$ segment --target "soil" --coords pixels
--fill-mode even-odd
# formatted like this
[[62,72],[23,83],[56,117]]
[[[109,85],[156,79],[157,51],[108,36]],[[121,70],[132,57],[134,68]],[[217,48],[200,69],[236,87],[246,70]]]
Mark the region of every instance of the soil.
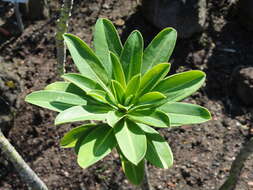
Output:
[[[253,35],[240,25],[236,13],[236,6],[230,5],[230,1],[211,0],[208,4],[208,21],[206,30],[201,34],[197,35],[190,39],[182,39],[178,41],[172,60],[173,73],[194,69],[199,69],[207,72],[207,80],[205,86],[185,101],[199,104],[208,108],[211,112],[213,117],[212,121],[200,125],[186,126],[170,131],[165,129],[159,130],[169,143],[173,151],[175,162],[173,167],[167,170],[159,169],[149,165],[150,179],[155,190],[207,190],[218,189],[227,178],[232,162],[249,136],[250,127],[253,123],[250,108],[246,107],[237,99],[233,87],[233,72],[239,67],[253,64]],[[73,150],[59,148],[59,139],[73,126],[67,125],[56,127],[52,124],[56,113],[25,103],[23,98],[30,92],[41,89],[46,85],[59,79],[56,73],[55,43],[54,38],[58,4],[51,3],[52,14],[51,19],[34,22],[25,21],[26,29],[22,35],[16,36],[17,27],[14,23],[12,6],[8,3],[0,1],[0,15],[5,33],[0,32],[0,52],[1,68],[16,79],[6,78],[12,81],[15,85],[7,85],[8,89],[4,91],[0,91],[3,97],[12,105],[13,117],[10,128],[4,132],[18,151],[28,163],[49,187],[49,189],[62,190],[124,190],[137,189],[127,181],[122,172],[117,154],[114,152],[101,161],[86,170],[82,170],[76,163],[76,157]],[[107,17],[115,23],[123,39],[134,29],[140,30],[144,37],[146,46],[159,31],[144,19],[137,0],[76,0],[69,26],[70,32],[84,39],[90,45],[92,41],[92,29],[98,17]],[[12,166],[4,158],[0,156],[0,190],[27,190],[27,186],[22,182]],[[235,190],[253,190],[253,157],[247,160]],[[69,56],[66,64],[68,72],[75,69]],[[17,99],[8,98],[14,93]]]

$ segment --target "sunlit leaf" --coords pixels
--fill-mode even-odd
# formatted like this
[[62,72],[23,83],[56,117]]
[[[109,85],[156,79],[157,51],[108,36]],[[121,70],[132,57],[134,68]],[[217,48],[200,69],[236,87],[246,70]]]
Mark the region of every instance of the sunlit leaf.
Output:
[[159,106],[159,110],[161,110],[167,114],[169,116],[172,128],[174,126],[178,126],[191,124],[202,123],[207,121],[211,119],[211,117],[210,112],[205,108],[197,105],[186,103],[182,103],[177,102],[173,103],[167,103],[160,107]]
[[147,150],[145,158],[151,163],[157,167],[167,169],[173,165],[173,155],[169,145],[162,136],[160,136],[158,132],[154,129],[146,125],[142,124],[139,125],[145,133],[147,138]]
[[204,72],[195,70],[197,71],[191,71],[183,72],[178,74],[172,75],[159,82],[155,88],[152,90],[157,91],[158,91],[166,95],[167,95],[167,101],[179,101],[190,95],[200,88],[204,82],[206,76]]
[[84,136],[86,136],[98,125],[94,124],[85,124],[72,129],[64,135],[60,142],[61,147],[66,148],[71,148],[75,146],[78,139]]
[[81,73],[82,74],[88,78],[89,78],[99,83],[104,88],[106,84],[110,83],[109,82],[109,78],[107,73],[104,67],[97,56],[95,54],[88,46],[88,45],[76,36],[75,36],[71,34],[64,34],[64,39],[75,63]]
[[159,127],[164,128],[170,127],[170,120],[169,118],[164,112],[160,111],[156,111],[148,109],[146,110],[141,110],[134,112],[133,111],[130,115],[129,113],[128,116],[131,120],[137,121],[136,122],[145,124],[150,125],[155,127]]
[[114,127],[114,133],[121,151],[122,151],[123,155],[131,162],[136,165],[138,165],[144,157],[146,153],[147,143],[145,134],[137,124],[129,120],[127,120],[121,119]]
[[73,106],[78,105],[86,105],[87,103],[87,101],[81,97],[77,95],[71,93],[58,91],[48,90],[43,90],[41,91],[37,91],[30,94],[26,96],[25,101],[38,106],[49,109],[54,111],[58,111],[59,112],[67,109]]
[[101,125],[103,126],[100,126],[95,129],[84,138],[82,142],[80,142],[78,150],[78,157],[77,161],[79,165],[83,168],[86,168],[100,160],[110,153],[112,150],[116,145],[116,141],[113,133],[113,129],[105,125]]
[[114,26],[109,20],[103,18],[99,18],[101,19],[98,19],[95,26],[94,37],[94,42],[95,52],[97,56],[101,59],[102,63],[108,74],[110,78],[111,77],[113,73],[111,60],[110,57],[109,53],[110,51],[117,55],[119,58],[122,50],[122,45],[117,31]]
[[107,115],[102,113],[98,110],[95,110],[88,106],[74,106],[64,111],[60,112],[57,116],[55,120],[55,125],[63,124],[65,123],[81,121],[92,120],[96,120],[101,121],[105,120]]
[[177,31],[172,28],[167,28],[159,32],[159,33],[152,41],[145,50],[144,53],[143,57],[142,72],[141,70],[142,75],[157,64],[159,64],[164,62],[168,62],[169,59],[172,53],[175,46],[176,41],[177,37]]
[[143,52],[143,40],[142,36],[139,31],[133,31],[129,36],[124,45],[123,51],[122,51],[120,59],[123,69],[125,73],[126,79],[127,82],[135,75],[140,73],[141,69]]
[[[142,77],[139,90],[139,96],[140,96],[148,92],[153,91],[152,89],[166,76],[170,69],[170,64],[168,63],[162,63],[155,66],[151,69]],[[153,90],[156,91],[158,90]]]

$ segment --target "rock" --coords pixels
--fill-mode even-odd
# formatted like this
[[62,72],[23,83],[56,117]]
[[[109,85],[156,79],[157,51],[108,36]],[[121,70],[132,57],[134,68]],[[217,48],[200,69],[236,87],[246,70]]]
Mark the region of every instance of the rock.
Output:
[[249,30],[253,31],[253,1],[251,0],[239,0],[238,5],[239,9],[238,10],[238,14],[240,19],[239,19],[242,24]]
[[29,0],[28,3],[23,3],[20,5],[20,9],[22,14],[25,19],[30,20],[38,20],[46,18],[49,18],[49,10],[48,5],[46,0]]
[[253,106],[253,67],[245,67],[239,69],[234,76],[236,77],[233,80],[235,81],[236,89],[236,93],[240,100],[247,106]]
[[200,33],[204,28],[206,20],[207,11],[206,4],[206,0],[143,0],[143,7],[142,5],[143,14],[147,20],[149,20],[152,24],[160,29],[167,27],[174,27],[178,32],[180,38],[188,38],[197,33]]

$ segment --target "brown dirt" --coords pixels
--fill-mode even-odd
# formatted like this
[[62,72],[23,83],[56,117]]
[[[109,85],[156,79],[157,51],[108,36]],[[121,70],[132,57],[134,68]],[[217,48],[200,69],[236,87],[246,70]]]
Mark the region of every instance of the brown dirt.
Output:
[[[170,144],[174,154],[175,160],[174,166],[168,170],[164,170],[149,166],[151,182],[155,190],[208,190],[217,189],[223,183],[227,176],[232,162],[235,158],[243,144],[247,140],[249,128],[252,124],[249,108],[243,107],[241,103],[236,97],[233,90],[232,73],[237,66],[250,65],[253,61],[253,41],[252,34],[240,26],[233,7],[228,8],[228,3],[221,4],[219,0],[211,0],[208,5],[209,15],[208,26],[204,33],[187,40],[179,40],[172,60],[173,66],[173,72],[179,72],[191,69],[201,69],[207,73],[206,85],[199,91],[185,101],[192,102],[208,107],[213,116],[213,120],[204,124],[192,126],[185,126],[172,131],[160,130]],[[52,124],[56,113],[39,108],[24,102],[24,97],[32,91],[41,89],[46,85],[57,80],[56,73],[55,48],[54,41],[56,14],[57,5],[52,5],[53,11],[51,20],[34,22],[26,22],[27,26],[24,33],[17,37],[7,37],[0,36],[0,50],[1,62],[19,78],[16,85],[20,87],[21,91],[17,96],[18,104],[14,104],[15,112],[12,126],[6,133],[11,142],[35,171],[45,182],[50,189],[61,190],[101,190],[105,189],[120,190],[135,189],[126,179],[122,173],[119,160],[117,154],[113,153],[90,168],[83,170],[76,164],[76,156],[72,150],[63,149],[59,148],[59,139],[73,126],[67,125],[56,127]],[[76,34],[90,44],[92,40],[92,28],[98,17],[107,17],[115,23],[124,40],[132,29],[139,29],[143,34],[146,45],[158,31],[144,19],[135,0],[98,0],[86,1],[76,0],[70,24],[70,32]],[[8,162],[0,157],[0,190],[22,190],[28,189]],[[248,190],[253,189],[253,159],[252,155],[245,165],[240,177],[236,190]],[[3,21],[11,20],[11,6],[7,3],[0,2],[1,16],[7,16]],[[73,64],[68,56],[68,71],[73,70]]]

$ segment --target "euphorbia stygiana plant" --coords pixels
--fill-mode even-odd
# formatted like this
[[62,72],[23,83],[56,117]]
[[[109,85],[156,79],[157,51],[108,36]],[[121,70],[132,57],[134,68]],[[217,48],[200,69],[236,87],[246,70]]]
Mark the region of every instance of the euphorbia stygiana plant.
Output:
[[73,122],[82,122],[92,120],[99,121],[93,123],[81,125],[69,131],[61,140],[60,145],[65,148],[74,148],[77,155],[77,162],[82,168],[86,168],[102,159],[114,149],[119,153],[123,170],[128,179],[134,184],[140,184],[144,175],[144,160],[160,168],[170,168],[173,163],[173,154],[167,142],[155,129],[166,128],[170,129],[178,126],[205,122],[211,118],[210,114],[207,109],[197,105],[178,102],[198,90],[205,81],[205,75],[202,71],[194,70],[167,76],[171,66],[168,62],[175,45],[177,34],[173,28],[166,28],[159,33],[144,50],[142,36],[139,31],[132,31],[123,46],[114,25],[108,19],[99,19],[95,25],[94,40],[94,50],[76,36],[69,34],[64,34],[64,39],[72,58],[80,73],[67,73],[62,76],[64,81],[51,83],[43,90],[32,93],[26,97],[26,101],[44,108],[59,112],[55,120],[55,125]]

